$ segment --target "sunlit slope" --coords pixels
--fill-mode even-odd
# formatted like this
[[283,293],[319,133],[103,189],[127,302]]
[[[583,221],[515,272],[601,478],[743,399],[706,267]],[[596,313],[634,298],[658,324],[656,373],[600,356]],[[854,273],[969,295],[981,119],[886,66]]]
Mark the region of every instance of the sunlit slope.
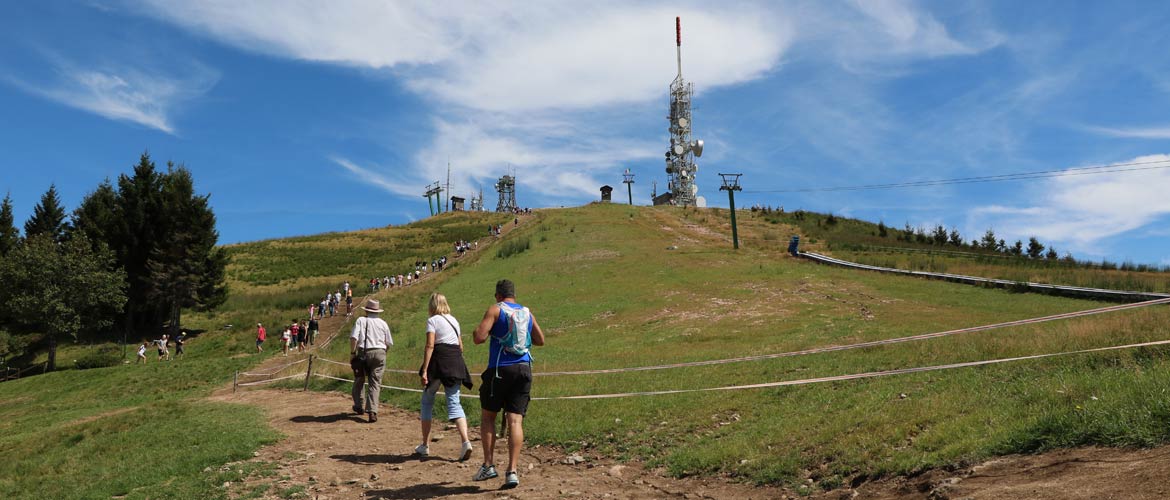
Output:
[[[503,259],[489,255],[441,284],[468,336],[491,302],[496,279],[514,279],[521,302],[531,307],[548,334],[548,346],[535,349],[537,372],[642,366],[772,353],[897,337],[1099,307],[1105,304],[823,267],[784,256],[780,241],[773,250],[733,249],[721,228],[726,211],[596,205],[575,209],[549,210],[508,236],[506,243],[528,239],[530,249]],[[1145,444],[1166,441],[1170,409],[1153,395],[1167,387],[1167,363],[1162,349],[1146,349],[848,382],[794,387],[597,400],[533,402],[528,435],[535,440],[649,459],[681,474],[720,470],[767,482],[812,476],[829,484],[860,473],[904,472],[1008,452],[1082,443]],[[1074,350],[1167,338],[1167,310],[1157,308],[888,346],[736,364],[614,374],[535,378],[535,397],[718,387]],[[420,364],[426,293],[389,296],[398,342],[387,360],[392,367],[413,370]],[[486,366],[486,348],[468,343],[467,357],[473,370]],[[418,383],[413,376],[393,375],[386,381],[400,386]],[[397,403],[417,407],[416,395],[395,394]]]

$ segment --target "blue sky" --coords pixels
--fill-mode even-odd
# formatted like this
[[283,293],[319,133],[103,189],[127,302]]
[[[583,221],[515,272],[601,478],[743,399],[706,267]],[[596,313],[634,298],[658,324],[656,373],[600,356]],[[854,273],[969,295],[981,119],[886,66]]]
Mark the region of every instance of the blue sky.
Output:
[[494,208],[493,180],[514,168],[521,206],[572,206],[595,199],[601,184],[619,185],[626,167],[636,173],[635,201],[646,205],[654,181],[665,185],[667,88],[675,74],[673,16],[683,17],[683,75],[696,86],[695,135],[707,142],[698,177],[700,192],[713,206],[727,206],[716,172],[743,172],[739,205],[766,204],[881,220],[892,226],[945,224],[974,239],[990,227],[1009,241],[1032,237],[1082,258],[1170,264],[1170,169],[912,189],[790,193],[763,192],[1004,174],[1170,158],[1170,4],[1163,2],[567,2],[494,2],[51,0],[0,3],[0,191],[10,191],[20,224],[51,182],[56,184],[70,210],[103,179],[127,172],[145,149],[159,162],[184,162],[195,174],[199,191],[210,194],[224,243],[403,223],[428,216],[423,187],[452,170],[453,194],[468,196],[482,188]]

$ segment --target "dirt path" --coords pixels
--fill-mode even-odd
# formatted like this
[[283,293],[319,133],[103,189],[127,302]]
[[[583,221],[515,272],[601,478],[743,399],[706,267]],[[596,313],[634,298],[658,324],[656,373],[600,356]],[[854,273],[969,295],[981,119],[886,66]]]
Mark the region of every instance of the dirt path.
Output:
[[[718,479],[669,479],[637,465],[621,465],[587,455],[584,463],[566,465],[564,452],[543,447],[524,450],[520,466],[520,488],[501,491],[502,478],[476,483],[471,478],[482,459],[478,436],[471,437],[476,449],[471,460],[461,463],[456,461],[460,442],[457,431],[444,429],[437,423],[428,460],[410,455],[420,436],[417,414],[384,406],[377,423],[371,424],[349,412],[351,400],[343,394],[272,390],[255,390],[230,394],[230,389],[213,396],[213,400],[252,404],[265,408],[271,425],[288,435],[285,440],[261,450],[252,460],[279,464],[275,477],[252,476],[244,483],[229,486],[229,491],[242,492],[270,483],[268,498],[281,498],[278,492],[301,487],[310,499],[403,499],[456,497],[470,499],[622,498],[627,499],[687,498],[765,499],[783,497],[784,491],[772,488],[755,488]],[[497,449],[497,462],[504,458]],[[477,403],[468,400],[471,410]]]

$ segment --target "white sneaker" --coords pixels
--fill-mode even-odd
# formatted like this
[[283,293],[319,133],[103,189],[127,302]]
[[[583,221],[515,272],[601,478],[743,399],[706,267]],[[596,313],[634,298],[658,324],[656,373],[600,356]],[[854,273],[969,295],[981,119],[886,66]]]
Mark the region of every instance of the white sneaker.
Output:
[[425,457],[429,455],[429,448],[426,444],[421,444],[414,449],[414,454],[420,456]]
[[461,453],[459,461],[464,461],[468,460],[471,456],[473,448],[471,443],[469,441],[465,441],[462,445]]

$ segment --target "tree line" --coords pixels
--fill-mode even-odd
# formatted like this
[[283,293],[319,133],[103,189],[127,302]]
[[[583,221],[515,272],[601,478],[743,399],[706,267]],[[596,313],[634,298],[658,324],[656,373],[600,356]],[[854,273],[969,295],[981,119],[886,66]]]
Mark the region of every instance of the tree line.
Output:
[[216,218],[209,204],[209,196],[195,193],[193,176],[188,168],[168,162],[165,170],[159,170],[146,152],[129,174],[120,174],[115,184],[106,179],[87,195],[72,213],[68,215],[53,184],[44,194],[24,225],[24,235],[16,228],[10,194],[0,205],[0,286],[0,357],[28,358],[43,348],[48,350],[48,369],[55,369],[57,343],[62,340],[114,336],[119,329],[126,339],[153,336],[164,331],[178,333],[183,309],[205,311],[222,304],[227,298],[225,275],[228,256],[217,244]]

